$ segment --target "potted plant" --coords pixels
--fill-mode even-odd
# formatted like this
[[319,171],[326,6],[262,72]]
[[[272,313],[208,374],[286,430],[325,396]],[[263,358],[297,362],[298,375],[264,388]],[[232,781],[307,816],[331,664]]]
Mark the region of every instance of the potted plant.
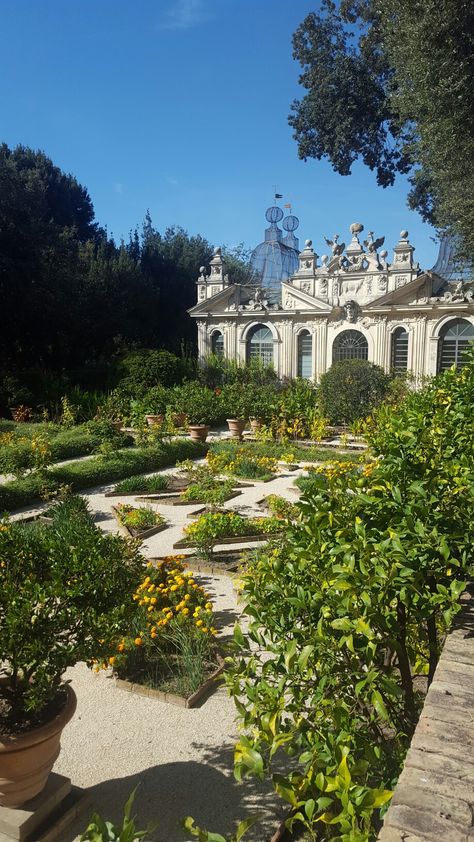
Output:
[[232,437],[240,441],[249,416],[252,399],[252,391],[242,384],[234,383],[224,387],[222,396],[225,407],[229,416],[226,420]]
[[59,752],[61,731],[74,713],[76,702],[74,691],[63,679],[64,670],[80,661],[105,660],[112,643],[128,624],[128,594],[139,579],[142,563],[136,547],[117,537],[104,535],[94,524],[82,499],[72,497],[52,508],[52,525],[33,526],[5,521],[0,524],[0,806],[19,807],[42,791]]
[[205,442],[210,428],[209,423],[219,416],[220,396],[207,387],[193,381],[182,385],[174,389],[172,409],[178,413],[186,413],[189,423],[189,433],[192,440]]

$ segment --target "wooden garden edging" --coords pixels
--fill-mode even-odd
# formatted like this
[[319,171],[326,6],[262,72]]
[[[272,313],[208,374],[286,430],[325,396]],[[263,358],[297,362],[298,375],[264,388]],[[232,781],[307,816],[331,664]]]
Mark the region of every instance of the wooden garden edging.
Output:
[[214,692],[222,682],[220,679],[224,669],[224,659],[218,654],[217,659],[219,666],[199,688],[190,697],[183,697],[176,694],[165,692],[115,677],[115,686],[119,689],[145,696],[163,702],[186,708],[192,708],[204,701]]

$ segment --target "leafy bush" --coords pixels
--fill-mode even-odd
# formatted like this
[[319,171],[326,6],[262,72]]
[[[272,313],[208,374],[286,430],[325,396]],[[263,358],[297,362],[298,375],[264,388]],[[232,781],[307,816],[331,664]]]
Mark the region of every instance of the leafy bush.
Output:
[[331,367],[321,378],[319,390],[319,399],[321,410],[332,424],[349,424],[360,418],[367,416],[371,411],[381,403],[389,390],[391,379],[380,367],[364,360],[352,359],[333,363]]
[[251,384],[261,387],[278,384],[278,377],[272,365],[266,367],[260,359],[255,359],[243,364],[211,353],[198,368],[198,378],[202,384],[212,389],[228,384],[238,383],[247,385]]
[[[289,529],[277,549],[259,551],[244,578],[244,592],[249,620],[249,642],[237,626],[235,633],[236,658],[228,666],[228,682],[245,730],[236,749],[236,776],[252,773],[261,778],[269,774],[276,792],[291,805],[292,813],[286,824],[302,821],[311,837],[335,838],[346,841],[374,839],[379,820],[379,810],[389,799],[413,733],[422,702],[417,675],[433,679],[442,639],[459,607],[458,600],[472,571],[474,526],[474,355],[471,351],[469,366],[460,371],[450,370],[421,392],[410,395],[395,408],[383,406],[377,411],[368,437],[377,457],[363,467],[341,462],[314,470],[312,486],[299,505],[302,520]],[[277,750],[286,752],[291,759],[285,776],[272,760]]]
[[225,409],[220,398],[220,390],[213,391],[195,381],[186,383],[171,390],[169,394],[169,406],[172,411],[187,414],[190,424],[221,424],[225,419]]
[[166,350],[144,349],[132,352],[125,356],[121,362],[121,369],[125,373],[119,385],[122,389],[126,389],[131,394],[141,398],[149,389],[156,386],[171,387],[181,383],[185,378],[193,376],[194,372],[193,367],[189,359],[185,359],[178,357]]
[[197,458],[207,452],[207,446],[184,439],[159,444],[156,448],[131,448],[127,451],[121,451],[109,457],[101,458],[97,457],[79,462],[66,465],[53,467],[41,475],[31,474],[14,481],[0,485],[0,511],[10,511],[34,502],[42,497],[46,490],[50,492],[69,484],[74,492],[135,475],[140,472],[146,473],[173,465],[177,460],[185,458]]
[[56,696],[64,669],[77,663],[104,656],[110,651],[111,643],[127,626],[129,612],[124,604],[124,594],[130,593],[136,585],[142,566],[142,560],[133,546],[117,537],[105,535],[95,527],[83,506],[75,510],[69,500],[65,517],[59,506],[55,511],[52,526],[28,525],[4,521],[0,527],[0,659],[7,684],[2,686],[1,693],[10,708],[5,719],[11,718],[13,722],[26,721]]

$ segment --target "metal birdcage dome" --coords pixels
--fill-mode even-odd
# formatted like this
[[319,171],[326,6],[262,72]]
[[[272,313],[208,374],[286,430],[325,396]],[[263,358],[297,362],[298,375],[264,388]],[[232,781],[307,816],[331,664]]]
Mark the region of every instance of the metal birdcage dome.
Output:
[[288,223],[285,227],[289,242],[284,242],[283,231],[279,228],[277,223],[283,218],[283,211],[277,205],[267,209],[265,216],[270,225],[265,231],[265,239],[253,251],[251,255],[251,265],[255,274],[260,280],[260,284],[275,295],[279,295],[281,291],[280,282],[290,279],[298,267],[298,241],[293,232],[297,227],[299,222],[297,218],[292,216],[287,217]]

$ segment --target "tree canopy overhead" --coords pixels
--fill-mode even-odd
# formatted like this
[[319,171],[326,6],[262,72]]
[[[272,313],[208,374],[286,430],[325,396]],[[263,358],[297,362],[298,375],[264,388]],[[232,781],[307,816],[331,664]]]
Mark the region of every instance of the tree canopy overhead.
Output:
[[303,98],[294,102],[289,119],[301,158],[328,158],[338,173],[348,175],[355,160],[360,160],[376,173],[378,183],[384,187],[390,186],[398,173],[408,174],[411,185],[408,204],[439,229],[456,234],[463,257],[474,260],[474,172],[471,163],[474,157],[474,6],[470,0],[339,0],[321,0],[320,11],[308,14],[293,36],[293,56],[302,66],[300,82],[307,92]]

